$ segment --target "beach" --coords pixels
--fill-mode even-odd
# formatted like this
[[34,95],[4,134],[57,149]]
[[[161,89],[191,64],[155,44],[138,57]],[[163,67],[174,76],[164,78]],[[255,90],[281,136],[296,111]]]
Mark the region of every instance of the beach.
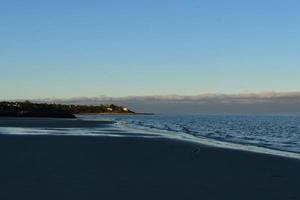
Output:
[[160,138],[120,137],[102,137],[39,135],[0,135],[0,199],[9,200],[29,199],[34,200],[60,199],[64,200],[105,199],[144,199],[179,199],[228,199],[232,200],[251,199],[275,200],[300,199],[300,160],[236,150],[217,148],[183,141]]

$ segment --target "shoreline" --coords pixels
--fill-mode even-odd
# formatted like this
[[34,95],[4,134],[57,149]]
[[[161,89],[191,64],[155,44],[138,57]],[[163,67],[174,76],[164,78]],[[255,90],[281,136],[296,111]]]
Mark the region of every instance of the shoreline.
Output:
[[49,136],[28,135],[24,136],[6,135],[0,135],[0,185],[1,189],[0,198],[13,200],[22,198],[31,199],[98,199],[178,199],[243,199],[247,200],[258,199],[270,200],[283,199],[300,199],[300,192],[298,188],[300,182],[300,160],[236,150],[217,148],[181,141],[161,138],[121,137],[90,137],[78,136],[74,137],[49,135]]
[[155,113],[110,113],[107,112],[103,113],[81,113],[75,114],[75,116],[78,115],[155,115]]
[[[90,120],[86,120],[79,118],[72,119],[52,118],[20,118],[8,117],[6,118],[0,118],[0,127],[7,128],[56,128],[60,129],[71,128],[97,128],[98,131],[101,131],[101,134],[97,135],[97,133],[84,133],[84,135],[80,135],[80,133],[72,134],[68,133],[68,136],[73,137],[71,136],[96,137],[114,136],[125,137],[129,136],[132,137],[157,137],[184,142],[193,143],[197,145],[203,145],[214,148],[228,149],[233,150],[249,152],[255,153],[282,157],[296,159],[300,160],[300,153],[296,152],[289,151],[285,151],[280,149],[270,148],[244,143],[237,143],[218,140],[210,138],[201,137],[201,138],[191,135],[184,133],[179,134],[175,132],[170,131],[156,130],[150,130],[136,129],[121,125],[117,125],[117,129],[109,130],[106,128],[113,128],[111,125],[116,123],[116,121],[106,120],[98,121]],[[106,134],[101,130],[105,128]],[[17,134],[26,136],[28,134]],[[64,136],[61,134],[57,134],[57,136]]]
[[214,148],[228,149],[233,150],[249,152],[253,153],[269,155],[282,157],[287,158],[296,159],[300,160],[300,154],[299,152],[287,151],[279,149],[274,148],[270,148],[252,144],[244,143],[230,142],[221,140],[217,140],[212,138],[204,137],[198,137],[185,133],[181,132],[179,136],[177,131],[175,132],[155,129],[155,130],[136,129],[124,126],[118,126],[118,127],[127,131],[133,131],[138,133],[141,132],[151,134],[156,134],[170,140],[176,140],[184,142],[192,143],[200,145],[203,145]]

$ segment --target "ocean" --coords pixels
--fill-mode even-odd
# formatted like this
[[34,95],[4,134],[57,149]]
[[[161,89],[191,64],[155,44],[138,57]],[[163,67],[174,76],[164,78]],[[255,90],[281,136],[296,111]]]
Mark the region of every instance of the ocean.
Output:
[[[268,149],[278,150],[288,152],[300,153],[300,115],[224,115],[202,114],[183,114],[173,115],[162,114],[160,115],[145,115],[115,116],[102,116],[101,119],[117,121],[115,122],[121,126],[143,131],[160,133],[162,132],[166,135],[181,138],[192,136],[188,138],[210,139],[208,140],[212,142],[226,142],[227,145],[236,144],[247,146],[260,147]],[[91,116],[87,118],[98,118],[98,116]]]
[[99,127],[80,126],[74,127],[64,127],[64,122],[59,126],[54,126],[48,127],[44,125],[40,126],[34,126],[34,120],[31,126],[24,126],[24,123],[15,122],[10,124],[14,124],[13,126],[1,119],[0,126],[0,134],[39,135],[69,135],[104,136],[127,137],[164,137],[191,141],[221,147],[247,150],[280,155],[292,155],[291,157],[300,157],[300,115],[215,115],[193,114],[183,114],[173,115],[162,114],[160,115],[126,115],[122,116],[116,115],[78,115],[79,119],[87,121],[113,121],[114,123]]

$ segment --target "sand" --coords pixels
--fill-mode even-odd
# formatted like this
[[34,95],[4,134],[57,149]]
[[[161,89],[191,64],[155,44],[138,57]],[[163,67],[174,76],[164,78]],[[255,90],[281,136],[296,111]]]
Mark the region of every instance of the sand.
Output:
[[125,199],[132,200],[152,200],[156,199],[187,200],[199,199],[210,200],[214,199],[243,200],[253,199],[272,200],[300,200],[300,160],[228,149],[217,148],[181,141],[157,138],[144,138],[126,137],[122,138],[112,137],[55,136],[36,136],[30,135],[24,136],[0,135],[0,200],[18,200],[22,199],[39,200],[95,200]]
[[27,128],[87,128],[100,127],[102,128],[110,125],[114,122],[106,121],[91,121],[76,119],[69,119],[49,118],[7,118],[1,117],[0,120],[0,127],[6,127]]

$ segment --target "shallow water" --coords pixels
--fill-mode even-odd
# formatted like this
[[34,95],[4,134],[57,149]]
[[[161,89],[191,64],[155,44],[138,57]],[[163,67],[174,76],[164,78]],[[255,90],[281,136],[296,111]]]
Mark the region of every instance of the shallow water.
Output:
[[[292,115],[266,115],[262,116],[246,115],[194,115],[162,115],[140,116],[104,116],[100,118],[116,121],[131,128],[145,130],[158,130],[167,131],[178,134],[185,133],[196,137],[213,139],[219,141],[223,141],[241,144],[246,144],[280,150],[300,153],[300,116]],[[90,118],[99,118],[96,116],[90,116]]]
[[46,135],[91,136],[128,137],[164,137],[192,141],[215,146],[280,155],[284,156],[300,158],[300,116],[290,115],[267,115],[263,116],[245,115],[194,115],[136,115],[114,116],[106,115],[79,115],[79,120],[55,119],[10,119],[0,118],[0,134],[17,135]]

